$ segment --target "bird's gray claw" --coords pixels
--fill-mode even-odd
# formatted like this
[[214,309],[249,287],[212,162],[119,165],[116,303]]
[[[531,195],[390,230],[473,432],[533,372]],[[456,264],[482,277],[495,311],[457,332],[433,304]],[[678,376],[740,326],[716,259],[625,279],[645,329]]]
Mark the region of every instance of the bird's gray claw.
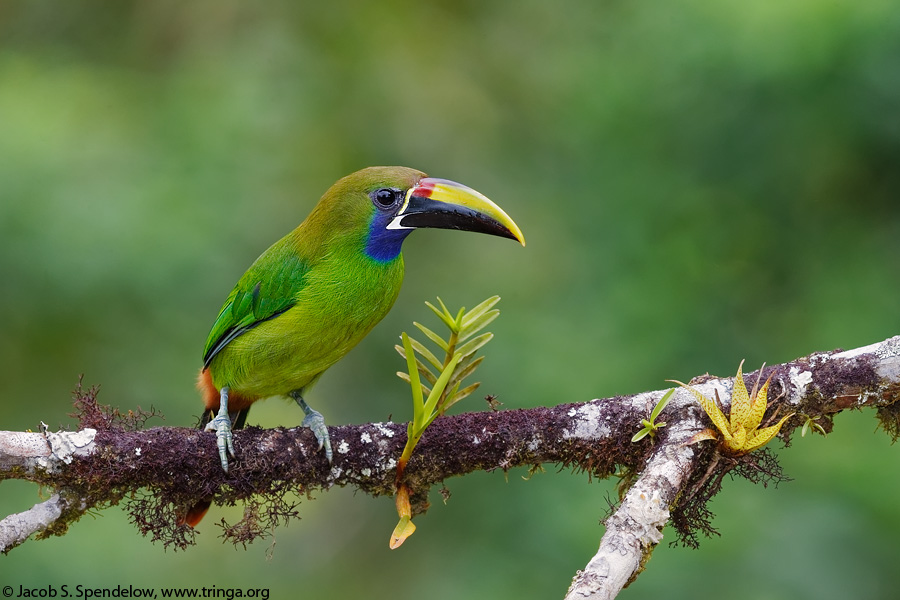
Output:
[[319,444],[319,451],[324,447],[327,460],[331,465],[333,456],[332,448],[328,431],[322,414],[317,411],[310,409],[302,422],[302,425],[312,430]]
[[229,468],[228,461],[228,455],[235,458],[232,429],[232,423],[227,413],[225,415],[220,414],[207,424],[206,430],[216,432],[218,450],[221,464],[224,471],[228,472]]

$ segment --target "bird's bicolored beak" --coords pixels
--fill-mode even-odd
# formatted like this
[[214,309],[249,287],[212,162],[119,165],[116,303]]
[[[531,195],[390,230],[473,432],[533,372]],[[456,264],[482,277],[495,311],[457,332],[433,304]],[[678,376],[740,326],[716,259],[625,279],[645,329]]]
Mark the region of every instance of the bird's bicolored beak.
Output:
[[514,239],[525,245],[524,235],[514,221],[498,206],[482,194],[464,185],[448,180],[436,178],[423,178],[412,188],[406,194],[403,206],[388,226],[389,229],[438,228],[470,231]]

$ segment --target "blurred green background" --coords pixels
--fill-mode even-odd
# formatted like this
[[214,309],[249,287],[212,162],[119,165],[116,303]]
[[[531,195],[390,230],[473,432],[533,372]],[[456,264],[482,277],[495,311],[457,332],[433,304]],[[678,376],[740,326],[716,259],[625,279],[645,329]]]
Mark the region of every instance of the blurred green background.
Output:
[[[504,297],[480,380],[508,408],[554,404],[662,388],[666,378],[733,373],[743,357],[751,368],[823,350],[869,344],[900,332],[900,7],[895,0],[625,1],[267,2],[212,1],[28,2],[2,0],[0,15],[0,429],[72,426],[69,392],[80,374],[102,388],[100,399],[123,409],[154,406],[166,415],[153,425],[192,426],[201,407],[193,385],[207,331],[232,284],[259,253],[299,222],[334,180],[368,164],[403,164],[468,184],[491,197],[516,219],[528,238],[527,249],[497,238],[439,231],[418,232],[406,242],[407,282],[393,311],[351,355],[327,374],[309,399],[332,424],[409,418],[408,391],[393,372],[404,366],[391,347],[411,321],[432,319],[422,302],[439,295],[453,305],[471,306],[494,292]],[[335,489],[301,506],[303,518],[276,532],[273,550],[263,542],[239,551],[217,540],[219,518],[238,519],[239,509],[215,508],[200,528],[199,544],[185,552],[168,552],[139,536],[118,507],[83,519],[63,538],[27,543],[0,560],[0,585],[268,587],[272,598],[558,598],[596,549],[612,485],[552,468],[525,481],[525,471],[482,473],[446,482],[453,495],[446,507],[437,493],[415,536],[398,552],[386,548],[396,518],[391,501]],[[895,598],[900,585],[900,458],[869,412],[841,415],[831,436],[800,439],[780,456],[792,482],[768,489],[733,481],[713,503],[722,537],[705,540],[699,551],[659,546],[645,572],[623,598],[704,598],[727,592],[730,599]],[[253,409],[251,423],[297,425],[303,415],[286,401],[270,400]],[[6,480],[0,496],[0,515],[23,510],[39,499],[35,485]],[[462,409],[483,411],[485,403],[473,398]]]

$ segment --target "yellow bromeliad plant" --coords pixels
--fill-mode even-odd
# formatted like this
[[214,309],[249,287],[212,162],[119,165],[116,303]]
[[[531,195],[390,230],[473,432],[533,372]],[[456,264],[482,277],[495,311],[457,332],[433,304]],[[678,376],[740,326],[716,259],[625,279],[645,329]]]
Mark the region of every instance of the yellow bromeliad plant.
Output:
[[730,415],[727,419],[720,407],[721,403],[716,392],[716,401],[705,396],[692,387],[676,380],[670,380],[691,392],[712,421],[718,431],[707,429],[693,437],[691,443],[707,439],[720,439],[719,446],[725,453],[736,456],[747,454],[765,445],[779,432],[782,426],[794,413],[787,415],[774,425],[767,427],[759,428],[767,407],[767,394],[771,376],[759,387],[762,369],[750,394],[747,390],[742,373],[743,360],[740,362],[735,380],[731,400]]

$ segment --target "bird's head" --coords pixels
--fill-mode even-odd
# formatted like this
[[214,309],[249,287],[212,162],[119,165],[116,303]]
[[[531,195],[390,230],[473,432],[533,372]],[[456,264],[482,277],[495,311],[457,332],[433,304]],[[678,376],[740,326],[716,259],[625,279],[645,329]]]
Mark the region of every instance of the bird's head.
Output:
[[364,238],[365,251],[368,256],[380,262],[391,261],[399,255],[403,240],[413,229],[424,228],[455,229],[483,233],[513,239],[525,244],[521,230],[505,212],[482,194],[464,185],[448,180],[427,177],[423,172],[403,167],[369,167],[342,178],[326,192],[313,214],[321,212],[333,227],[339,227],[348,233],[365,231]]

